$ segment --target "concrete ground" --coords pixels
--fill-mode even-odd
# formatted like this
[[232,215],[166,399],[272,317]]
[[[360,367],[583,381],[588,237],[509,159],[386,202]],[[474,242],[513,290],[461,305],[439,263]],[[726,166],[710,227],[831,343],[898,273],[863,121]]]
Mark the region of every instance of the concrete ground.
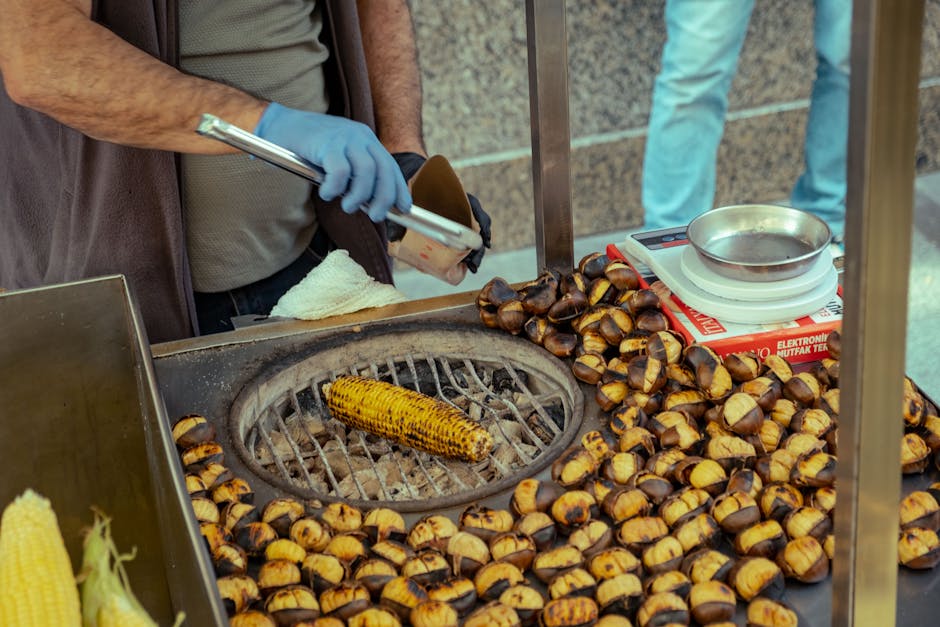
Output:
[[[916,188],[915,222],[913,231],[911,268],[909,278],[907,372],[934,400],[940,402],[940,377],[937,373],[940,351],[940,255],[940,171],[918,177]],[[477,291],[494,276],[500,276],[510,282],[521,282],[535,277],[538,271],[534,246],[517,250],[487,254],[479,273],[468,275],[460,285],[452,286],[411,269],[398,269],[395,274],[396,286],[410,298],[416,299],[467,291]],[[607,244],[624,240],[626,230],[578,238],[574,242],[575,261],[591,252],[604,250]]]

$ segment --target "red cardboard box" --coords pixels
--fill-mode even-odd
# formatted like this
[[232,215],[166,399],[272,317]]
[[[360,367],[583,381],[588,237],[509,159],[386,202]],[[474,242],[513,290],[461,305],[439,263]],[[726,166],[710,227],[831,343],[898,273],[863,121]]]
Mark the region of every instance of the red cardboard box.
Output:
[[841,326],[843,307],[840,287],[834,299],[817,312],[790,322],[771,324],[745,324],[723,321],[703,314],[685,305],[648,267],[625,255],[613,244],[609,244],[606,251],[608,257],[626,260],[639,272],[642,286],[653,290],[660,296],[664,311],[673,329],[681,334],[689,344],[693,342],[709,346],[721,357],[734,352],[753,352],[762,358],[772,354],[780,355],[793,364],[815,361],[827,357],[826,339],[830,331]]

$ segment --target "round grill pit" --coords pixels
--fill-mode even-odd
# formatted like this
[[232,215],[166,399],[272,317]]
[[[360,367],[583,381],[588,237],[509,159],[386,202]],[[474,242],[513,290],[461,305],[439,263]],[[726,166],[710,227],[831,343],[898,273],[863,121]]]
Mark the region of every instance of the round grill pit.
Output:
[[[425,511],[471,501],[497,492],[544,468],[572,441],[580,426],[582,402],[577,384],[561,362],[523,340],[479,331],[436,329],[432,331],[399,331],[336,342],[269,376],[260,376],[240,393],[233,406],[229,423],[236,449],[250,470],[272,486],[303,498],[344,501],[365,506],[392,505],[402,511]],[[494,441],[493,451],[485,460],[473,464],[430,455],[352,428],[331,417],[320,389],[323,384],[346,374],[378,379],[441,399],[460,409],[490,432]]]

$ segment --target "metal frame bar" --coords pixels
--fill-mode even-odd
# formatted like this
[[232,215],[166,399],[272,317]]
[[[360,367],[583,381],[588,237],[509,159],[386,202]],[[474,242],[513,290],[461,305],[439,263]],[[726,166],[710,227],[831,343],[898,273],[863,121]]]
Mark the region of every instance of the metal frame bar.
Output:
[[851,67],[846,253],[844,280],[845,304],[840,384],[842,405],[838,474],[839,504],[835,515],[836,553],[833,565],[833,625],[883,626],[896,624],[898,508],[900,496],[900,458],[902,379],[904,373],[908,279],[910,267],[918,109],[918,86],[924,1],[854,0]]
[[535,220],[535,236],[538,272],[545,268],[569,273],[574,264],[570,177],[570,143],[565,0],[526,0],[526,19]]

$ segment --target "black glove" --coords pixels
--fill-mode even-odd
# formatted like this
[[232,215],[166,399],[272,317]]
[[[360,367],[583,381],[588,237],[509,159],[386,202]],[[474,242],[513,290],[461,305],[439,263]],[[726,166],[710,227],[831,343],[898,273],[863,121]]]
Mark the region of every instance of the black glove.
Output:
[[[491,247],[491,218],[483,209],[477,198],[471,194],[467,194],[468,199],[474,218],[480,226],[480,234],[483,241],[483,246],[470,252],[463,260],[469,270],[475,274],[478,270],[485,253],[485,249]],[[426,161],[424,157],[416,153],[410,152],[391,154],[399,166],[406,182],[410,180]],[[387,233],[390,241],[398,241],[404,236],[405,228],[393,223],[387,222]]]

